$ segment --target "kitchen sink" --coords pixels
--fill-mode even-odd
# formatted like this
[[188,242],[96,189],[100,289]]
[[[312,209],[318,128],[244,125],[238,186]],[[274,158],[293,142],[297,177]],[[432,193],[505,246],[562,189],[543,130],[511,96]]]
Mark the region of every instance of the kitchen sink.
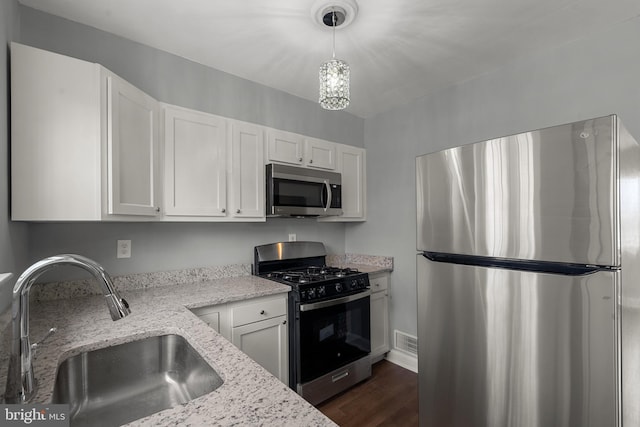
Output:
[[72,426],[117,426],[187,402],[221,387],[223,381],[216,372],[184,338],[178,335],[164,335],[146,338],[131,342],[82,353],[67,359],[59,366],[56,376],[52,404],[70,404],[70,421]]

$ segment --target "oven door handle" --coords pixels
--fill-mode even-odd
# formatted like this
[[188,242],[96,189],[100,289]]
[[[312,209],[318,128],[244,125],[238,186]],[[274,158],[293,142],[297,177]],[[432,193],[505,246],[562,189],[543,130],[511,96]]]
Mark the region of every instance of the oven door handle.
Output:
[[367,290],[359,293],[325,301],[307,304],[300,304],[300,311],[309,311],[329,307],[350,302],[365,298],[371,296],[371,292],[368,288]]

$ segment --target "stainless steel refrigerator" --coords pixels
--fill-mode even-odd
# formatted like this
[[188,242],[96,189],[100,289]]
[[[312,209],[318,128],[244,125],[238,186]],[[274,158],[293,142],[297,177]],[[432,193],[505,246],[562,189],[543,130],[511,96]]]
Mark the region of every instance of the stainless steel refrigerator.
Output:
[[640,147],[614,115],[478,142],[416,158],[417,194],[417,239],[418,353],[420,425],[433,427],[568,426],[583,427],[640,426]]

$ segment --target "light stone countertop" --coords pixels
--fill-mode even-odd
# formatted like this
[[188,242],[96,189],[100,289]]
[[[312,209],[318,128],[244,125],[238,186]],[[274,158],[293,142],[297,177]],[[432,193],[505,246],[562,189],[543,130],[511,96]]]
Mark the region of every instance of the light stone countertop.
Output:
[[[35,302],[31,304],[30,323],[32,342],[38,340],[51,327],[56,326],[59,330],[39,348],[34,360],[35,375],[39,385],[34,402],[50,403],[57,366],[65,359],[78,353],[157,335],[176,334],[183,336],[219,374],[224,381],[222,386],[210,393],[178,406],[133,422],[129,425],[142,426],[190,425],[195,426],[336,426],[333,422],[265,370],[190,312],[188,308],[205,306],[288,292],[288,286],[253,276],[242,276],[210,280],[176,286],[154,287],[141,290],[121,290],[121,295],[129,302],[132,314],[113,323],[101,296],[95,296]],[[0,389],[3,393],[6,381],[8,338],[11,328],[6,328],[2,338],[3,348],[0,352]]]
[[394,257],[380,256],[364,255],[347,253],[343,255],[327,255],[327,264],[333,266],[343,268],[354,268],[361,272],[372,274],[387,272],[392,272],[394,267]]

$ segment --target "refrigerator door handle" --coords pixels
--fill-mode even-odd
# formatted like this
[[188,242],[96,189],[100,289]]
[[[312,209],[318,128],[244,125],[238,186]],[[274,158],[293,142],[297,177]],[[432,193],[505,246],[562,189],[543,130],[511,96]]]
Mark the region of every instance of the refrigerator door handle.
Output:
[[556,262],[510,259],[474,256],[461,254],[455,254],[425,251],[422,255],[431,261],[491,268],[502,268],[511,270],[526,271],[577,276],[592,274],[601,271],[617,271],[620,267],[577,264]]

